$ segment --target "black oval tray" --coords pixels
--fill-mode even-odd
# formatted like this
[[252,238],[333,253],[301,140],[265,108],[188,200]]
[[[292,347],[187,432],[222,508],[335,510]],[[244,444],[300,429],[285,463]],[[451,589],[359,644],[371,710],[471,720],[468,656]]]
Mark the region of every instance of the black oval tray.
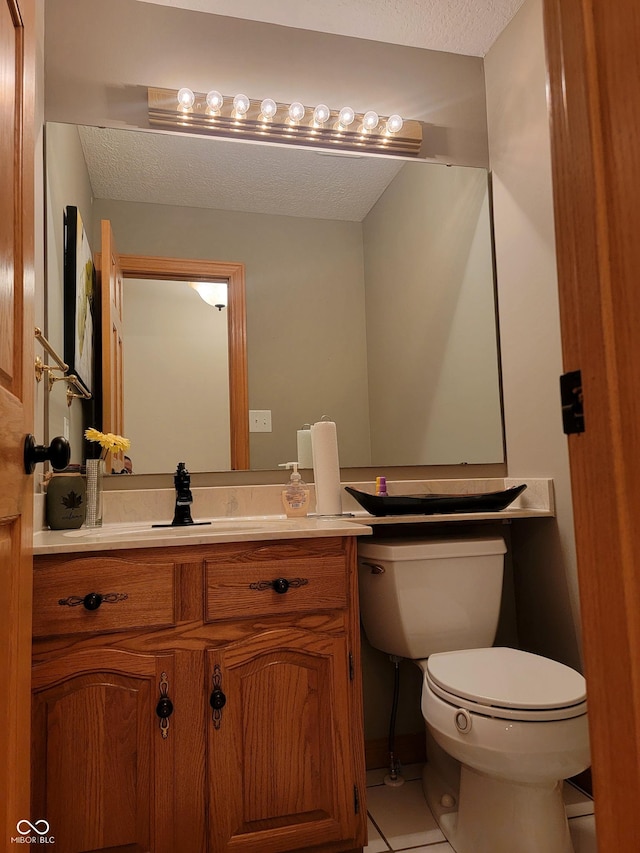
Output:
[[346,486],[345,491],[352,495],[364,509],[374,516],[471,512],[495,512],[505,509],[526,489],[526,483],[503,491],[477,494],[449,495],[436,494],[397,496],[377,496]]

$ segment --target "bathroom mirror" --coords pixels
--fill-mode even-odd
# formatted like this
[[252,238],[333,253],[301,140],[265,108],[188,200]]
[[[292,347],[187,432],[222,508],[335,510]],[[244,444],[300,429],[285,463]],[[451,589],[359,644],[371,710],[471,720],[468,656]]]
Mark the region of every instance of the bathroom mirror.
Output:
[[[246,274],[249,410],[270,413],[271,431],[250,433],[251,469],[266,470],[297,458],[296,430],[326,415],[337,422],[340,458],[342,467],[395,466],[503,462],[503,452],[488,176],[485,170],[371,156],[352,156],[167,133],[48,124],[47,129],[47,215],[53,224],[61,217],[61,204],[74,204],[84,211],[94,253],[101,219],[110,219],[120,253],[244,263]],[[51,323],[58,314],[57,266],[62,250],[55,229],[48,225],[48,310]],[[189,458],[189,420],[201,420],[196,402],[210,392],[199,386],[179,434],[172,434],[171,460]],[[62,431],[60,419],[70,414],[54,404],[50,408],[50,434]],[[138,387],[164,381],[150,366],[147,379],[138,379]],[[143,472],[135,466],[135,443],[144,437],[130,436],[136,473],[169,473],[173,468]],[[166,414],[173,401],[170,381],[161,395]],[[164,423],[163,410],[148,414],[149,426]],[[161,309],[149,304],[149,323]],[[125,384],[125,430],[127,434],[127,389]]]

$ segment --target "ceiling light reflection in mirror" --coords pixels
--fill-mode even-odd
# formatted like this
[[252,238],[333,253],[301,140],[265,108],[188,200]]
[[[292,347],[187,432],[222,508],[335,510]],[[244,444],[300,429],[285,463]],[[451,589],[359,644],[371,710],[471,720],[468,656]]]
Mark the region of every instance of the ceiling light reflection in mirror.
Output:
[[190,282],[189,286],[194,289],[205,303],[216,308],[220,311],[228,305],[228,286],[226,281],[212,281],[210,282]]

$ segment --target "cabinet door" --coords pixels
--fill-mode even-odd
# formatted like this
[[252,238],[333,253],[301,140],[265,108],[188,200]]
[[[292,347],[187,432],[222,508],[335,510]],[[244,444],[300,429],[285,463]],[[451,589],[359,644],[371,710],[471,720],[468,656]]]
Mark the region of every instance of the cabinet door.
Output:
[[209,686],[216,706],[224,701],[223,707],[212,708],[208,728],[208,765],[210,785],[210,849],[216,853],[233,850],[249,853],[278,853],[321,846],[324,851],[353,848],[360,821],[359,802],[350,738],[349,711],[350,680],[346,639],[294,629],[271,630],[222,649],[208,650]]
[[174,746],[174,715],[162,723],[156,712],[159,700],[165,696],[176,702],[172,689],[175,666],[175,654],[139,654],[122,650],[97,648],[66,653],[36,665],[33,670],[33,706],[32,731],[34,768],[32,814],[48,821],[59,853],[114,850],[124,853],[173,852]]

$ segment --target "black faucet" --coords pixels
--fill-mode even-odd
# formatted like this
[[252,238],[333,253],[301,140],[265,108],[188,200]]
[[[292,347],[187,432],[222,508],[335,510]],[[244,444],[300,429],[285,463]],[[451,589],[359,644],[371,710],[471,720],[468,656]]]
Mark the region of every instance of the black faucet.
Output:
[[190,507],[193,501],[193,497],[190,488],[190,475],[184,462],[179,462],[174,477],[174,481],[176,492],[176,498],[174,518],[172,522],[172,526],[180,526],[193,524]]

